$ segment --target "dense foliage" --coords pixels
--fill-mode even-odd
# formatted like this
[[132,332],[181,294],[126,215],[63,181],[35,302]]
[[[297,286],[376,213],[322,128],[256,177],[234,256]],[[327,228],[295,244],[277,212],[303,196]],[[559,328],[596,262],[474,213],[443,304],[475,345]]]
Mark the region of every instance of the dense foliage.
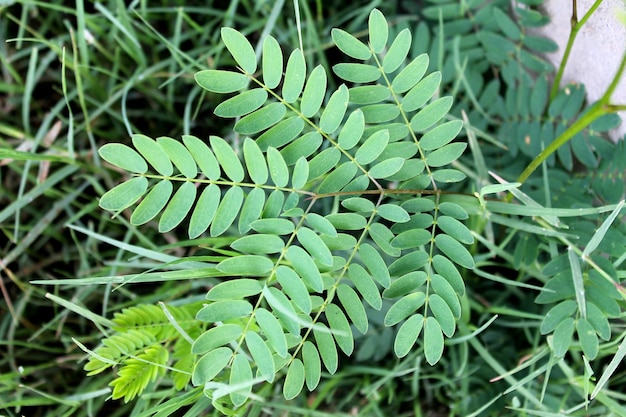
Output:
[[[546,23],[537,3],[431,1],[419,6],[409,2],[340,6],[231,1],[229,8],[135,4],[30,5],[22,2],[0,10],[11,24],[3,31],[7,82],[2,84],[10,117],[0,124],[3,148],[1,230],[8,237],[0,266],[11,282],[2,286],[5,303],[0,338],[7,347],[0,391],[8,416],[37,408],[40,415],[342,415],[585,415],[626,415],[623,372],[618,367],[626,354],[623,326],[626,230],[622,217],[626,158],[623,140],[613,145],[603,134],[621,121],[613,112],[626,106],[611,99],[611,86],[598,104],[586,105],[584,85],[553,86],[554,69],[540,55],[556,48],[552,41],[529,34],[529,28]],[[66,46],[47,40],[43,32],[56,35]],[[62,12],[72,17],[66,22],[52,16]]]

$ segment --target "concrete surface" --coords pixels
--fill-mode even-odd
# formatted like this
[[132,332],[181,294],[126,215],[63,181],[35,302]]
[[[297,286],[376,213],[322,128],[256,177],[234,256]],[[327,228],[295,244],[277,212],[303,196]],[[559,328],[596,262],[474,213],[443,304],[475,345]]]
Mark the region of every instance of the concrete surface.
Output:
[[[615,74],[621,59],[626,50],[626,2],[622,0],[603,0],[602,3],[579,32],[575,42],[561,83],[579,82],[585,85],[589,101],[593,102],[601,97]],[[544,0],[543,8],[551,18],[551,23],[538,30],[544,36],[552,39],[559,45],[559,49],[556,53],[547,54],[547,58],[557,67],[562,57],[570,31],[570,21],[572,14],[572,0]],[[626,75],[612,95],[612,102],[616,104],[626,104]],[[613,140],[623,138],[626,133],[626,112],[621,112],[622,125],[610,133]],[[577,0],[578,19],[582,18],[594,2],[594,0]]]

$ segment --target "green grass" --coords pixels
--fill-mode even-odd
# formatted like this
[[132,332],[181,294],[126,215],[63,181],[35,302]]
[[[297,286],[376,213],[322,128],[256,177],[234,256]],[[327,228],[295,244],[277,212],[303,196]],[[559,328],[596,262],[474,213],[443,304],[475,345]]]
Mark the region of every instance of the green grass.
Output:
[[[114,313],[141,304],[183,305],[204,300],[207,290],[219,281],[208,273],[194,273],[186,266],[207,267],[234,238],[228,237],[190,241],[180,232],[158,233],[156,224],[138,227],[128,221],[130,210],[114,216],[98,207],[98,198],[121,181],[124,173],[101,160],[96,150],[106,143],[129,143],[132,132],[151,136],[220,135],[240,144],[229,121],[213,116],[212,111],[222,98],[198,88],[192,74],[203,69],[232,68],[236,65],[221,42],[220,27],[233,26],[246,35],[258,52],[263,35],[271,33],[286,50],[303,45],[308,69],[320,63],[329,73],[339,57],[330,40],[330,29],[338,26],[364,40],[370,10],[378,6],[397,27],[428,25],[432,38],[414,43],[414,52],[430,52],[432,71],[445,66],[463,76],[446,82],[446,91],[467,109],[464,134],[469,138],[469,151],[453,165],[473,180],[466,188],[452,188],[449,198],[474,208],[468,224],[476,239],[472,251],[477,270],[463,274],[467,291],[462,301],[463,314],[438,366],[426,364],[421,344],[401,360],[388,353],[395,335],[383,323],[384,313],[368,310],[371,332],[356,341],[358,347],[351,358],[341,357],[338,374],[324,375],[318,389],[287,403],[275,386],[263,385],[254,393],[264,400],[252,403],[248,415],[477,416],[625,416],[625,374],[612,359],[624,354],[624,298],[618,299],[619,316],[611,320],[612,339],[601,342],[598,356],[590,365],[578,346],[572,347],[565,360],[556,359],[539,327],[549,308],[534,301],[550,277],[543,268],[564,247],[573,246],[577,255],[590,253],[592,243],[609,256],[618,281],[624,281],[624,255],[615,253],[625,232],[621,206],[589,192],[603,176],[623,181],[624,169],[613,147],[596,145],[600,166],[587,170],[582,164],[574,175],[549,161],[537,161],[538,170],[524,185],[528,200],[543,202],[535,208],[506,202],[503,192],[513,187],[495,188],[480,201],[471,196],[484,185],[497,182],[489,177],[488,169],[512,181],[532,160],[523,149],[515,156],[502,148],[512,147],[500,116],[490,108],[498,99],[504,107],[505,86],[497,90],[500,97],[482,102],[472,62],[463,62],[463,39],[447,43],[431,34],[443,23],[407,2],[362,1],[355,3],[305,2],[277,1],[187,2],[146,1],[58,2],[17,1],[0,7],[0,191],[0,350],[7,353],[0,356],[0,416],[166,416],[170,410],[178,416],[222,415],[197,388],[179,394],[163,376],[140,398],[130,403],[110,400],[113,371],[87,377],[83,368],[89,357],[82,347],[93,350],[108,333]],[[611,377],[591,401],[587,399],[604,375]],[[567,231],[550,222],[557,215],[571,226]],[[590,267],[601,272],[607,262],[593,257]],[[334,90],[342,80],[330,77],[328,91]],[[455,107],[451,118],[466,117]],[[588,220],[571,221],[584,214]],[[574,197],[572,190],[586,190]]]

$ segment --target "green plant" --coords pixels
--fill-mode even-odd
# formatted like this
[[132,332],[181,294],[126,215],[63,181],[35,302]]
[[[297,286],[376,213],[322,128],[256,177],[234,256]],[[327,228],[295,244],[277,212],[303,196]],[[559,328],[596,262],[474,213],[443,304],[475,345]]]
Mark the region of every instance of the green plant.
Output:
[[[207,70],[196,73],[197,84],[213,93],[237,93],[214,109],[220,117],[239,118],[233,130],[243,138],[243,162],[229,143],[213,135],[209,146],[195,136],[185,135],[182,143],[164,136],[153,140],[143,135],[133,135],[134,149],[122,144],[106,144],[98,151],[103,159],[136,175],[104,194],[99,205],[116,213],[143,199],[129,218],[133,225],[145,224],[160,213],[159,230],[166,233],[176,227],[189,215],[188,234],[194,240],[209,230],[211,238],[204,242],[215,254],[216,272],[225,278],[207,293],[208,302],[195,317],[211,327],[194,341],[192,352],[198,355],[191,380],[218,404],[229,392],[231,404],[238,408],[250,398],[252,385],[262,381],[273,382],[277,373],[286,368],[285,399],[295,398],[305,386],[313,391],[319,383],[323,365],[330,374],[337,372],[340,351],[349,356],[355,351],[351,325],[364,334],[368,332],[369,322],[364,304],[378,311],[386,300],[384,325],[398,327],[393,348],[399,358],[409,353],[423,329],[422,349],[431,366],[439,361],[444,349],[444,336],[453,337],[462,312],[463,280],[457,266],[472,269],[474,259],[464,246],[475,241],[464,222],[468,213],[453,201],[442,201],[442,188],[466,178],[460,171],[446,167],[463,153],[467,143],[453,141],[463,125],[460,121],[441,122],[453,103],[451,97],[430,98],[437,94],[442,76],[438,71],[425,76],[429,57],[423,53],[404,66],[411,46],[411,32],[407,29],[388,41],[388,23],[377,9],[369,16],[369,46],[339,28],[333,31],[333,39],[341,51],[358,62],[339,63],[332,68],[336,75],[358,87],[339,86],[327,100],[327,74],[321,65],[307,73],[304,54],[298,48],[290,54],[284,70],[282,53],[276,40],[269,35],[263,42],[262,73],[258,76],[255,50],[243,35],[231,28],[222,28],[222,38],[240,71]],[[113,398],[128,394],[121,389]],[[148,173],[148,162],[157,173]]]
[[[411,50],[411,31],[405,28],[390,38],[387,21],[376,9],[369,15],[368,45],[341,29],[332,30],[333,41],[352,61],[333,65],[333,74],[352,84],[327,93],[327,72],[319,65],[308,73],[304,54],[297,48],[285,60],[277,41],[269,35],[263,42],[260,74],[253,46],[239,31],[222,28],[222,38],[238,70],[206,70],[196,73],[196,82],[211,93],[235,94],[214,108],[217,116],[236,119],[234,145],[212,135],[208,145],[194,136],[184,135],[182,143],[167,137],[132,136],[135,149],[117,143],[101,147],[101,158],[136,175],[104,194],[99,204],[115,213],[142,202],[132,210],[131,224],[142,225],[160,214],[159,231],[167,233],[188,218],[188,236],[195,240],[208,231],[211,237],[201,240],[215,254],[205,259],[217,263],[210,276],[225,276],[207,294],[208,301],[195,318],[211,327],[194,341],[191,352],[198,355],[191,379],[223,411],[248,404],[254,384],[274,382],[278,374],[286,373],[283,390],[284,399],[296,398],[304,387],[317,389],[323,366],[331,375],[339,369],[339,351],[350,357],[356,348],[353,329],[363,334],[366,345],[373,340],[369,333],[372,311],[383,310],[382,325],[392,328],[394,354],[401,359],[417,346],[431,366],[442,358],[445,340],[455,335],[458,319],[467,324],[469,308],[463,276],[482,256],[465,249],[477,238],[495,254],[504,254],[464,225],[470,214],[478,227],[506,226],[511,232],[504,242],[519,234],[527,234],[515,245],[513,265],[530,265],[539,255],[539,238],[552,237],[574,248],[560,218],[575,214],[565,211],[557,216],[512,185],[494,175],[502,184],[490,186],[483,174],[477,200],[453,192],[467,175],[448,165],[458,163],[467,143],[455,140],[464,123],[446,114],[452,109],[452,98],[441,95],[443,74],[437,71],[425,76],[430,61],[425,53],[404,64]],[[611,209],[613,213],[581,252],[571,249],[561,257],[553,245],[552,262],[532,275],[543,280],[558,271],[537,297],[537,304],[565,300],[547,311],[540,328],[542,334],[556,332],[549,340],[552,351],[548,362],[538,369],[549,377],[551,367],[571,349],[574,328],[586,359],[593,360],[599,353],[599,338],[610,340],[609,318],[619,316],[619,304],[602,300],[623,298],[613,285],[618,275],[600,256],[590,257],[623,207],[619,205],[588,211],[590,215]],[[567,120],[578,114],[582,95],[555,96],[547,119],[548,80],[541,76],[531,97],[523,96],[532,80],[523,66],[539,72],[550,69],[524,50],[527,42],[545,51],[550,45],[523,36],[520,28],[498,8],[489,8],[499,29],[519,44],[486,29],[477,34],[493,64],[505,67],[506,107],[496,101],[482,111],[501,118],[503,127],[525,133],[523,145],[508,143],[514,158],[519,147],[530,155],[538,153],[533,126],[545,133],[556,121],[571,136],[578,126],[568,127]],[[491,201],[485,196],[510,191],[523,205]],[[506,215],[539,216],[542,229]],[[476,83],[464,84],[469,101],[477,103]],[[589,159],[580,148],[583,137],[572,143],[574,154],[584,161]],[[497,280],[483,260],[475,274]],[[561,146],[559,155],[566,168],[572,169],[571,155]],[[471,149],[480,174],[481,149]],[[581,271],[578,254],[592,267]],[[465,123],[470,142],[475,139],[471,124]],[[148,173],[148,162],[157,173]]]
[[[607,96],[594,113],[584,106],[584,87],[552,83],[552,68],[536,54],[555,49],[554,42],[528,35],[527,29],[545,22],[533,1],[431,1],[420,3],[317,5],[238,1],[223,6],[136,2],[123,8],[118,1],[98,3],[94,10],[18,2],[23,9],[0,9],[15,26],[18,52],[0,55],[10,74],[29,74],[0,86],[23,111],[0,122],[0,131],[16,139],[3,140],[0,157],[16,159],[0,172],[9,191],[0,195],[8,203],[0,212],[1,231],[13,240],[0,266],[17,286],[4,287],[0,339],[10,353],[0,361],[0,402],[9,414],[96,415],[353,415],[557,416],[625,415],[624,375],[618,366],[626,354],[623,326],[626,228],[622,219],[626,146],[605,141],[602,132],[618,123],[612,112],[624,106]],[[68,130],[50,149],[35,153],[54,117]],[[13,92],[36,91],[58,77],[61,96],[32,101]],[[409,66],[422,70],[412,89],[395,96],[401,73]],[[94,141],[117,142],[141,125],[143,134],[131,135],[132,147],[112,142],[100,147],[104,170]],[[55,20],[57,10],[76,18],[77,27]],[[95,196],[115,214],[112,220],[96,206]],[[36,51],[22,47],[24,32],[33,38]],[[29,133],[39,114],[46,115],[37,133]],[[18,145],[21,136],[36,146],[25,152]],[[75,363],[86,356],[86,363],[87,379]],[[330,32],[341,53],[324,41]],[[424,120],[433,126],[414,130]],[[134,402],[105,401],[110,396]],[[40,163],[39,177],[29,172]]]

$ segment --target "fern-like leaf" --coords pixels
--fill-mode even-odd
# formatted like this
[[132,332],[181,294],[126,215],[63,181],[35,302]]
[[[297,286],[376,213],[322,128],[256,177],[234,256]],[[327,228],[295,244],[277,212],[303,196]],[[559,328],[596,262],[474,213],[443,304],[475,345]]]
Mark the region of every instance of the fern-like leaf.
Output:
[[[234,235],[231,255],[215,265],[228,279],[208,291],[206,303],[195,316],[211,328],[196,338],[191,351],[199,356],[192,371],[192,384],[208,386],[214,402],[227,395],[234,408],[245,405],[254,384],[274,380],[282,368],[286,374],[283,394],[292,399],[304,388],[315,390],[323,367],[332,374],[339,369],[339,354],[352,355],[356,347],[352,327],[365,334],[370,330],[366,309],[382,309],[384,297],[391,303],[383,324],[399,328],[394,345],[397,356],[404,356],[418,343],[430,365],[438,362],[443,352],[445,337],[453,337],[461,312],[459,298],[465,289],[459,268],[473,268],[473,258],[465,246],[474,240],[464,223],[468,215],[461,205],[443,199],[445,186],[465,179],[464,173],[449,166],[465,151],[466,143],[454,140],[463,123],[444,120],[454,101],[449,96],[440,97],[441,73],[427,74],[429,59],[424,53],[406,64],[412,36],[405,30],[390,40],[387,21],[378,9],[370,13],[368,45],[339,29],[332,32],[337,47],[356,61],[336,65],[332,70],[347,83],[327,92],[327,75],[321,66],[308,71],[302,50],[293,50],[283,68],[283,55],[275,39],[268,35],[263,45],[262,74],[257,76],[256,58],[246,38],[233,29],[222,30],[222,39],[238,65],[239,71],[203,70],[194,76],[199,86],[213,93],[236,93],[214,109],[218,117],[239,118],[233,131],[246,136],[240,151],[223,139],[212,135],[208,141],[185,135],[181,143],[167,137],[154,140],[134,134],[133,148],[122,145],[105,145],[99,152],[105,160],[137,175],[102,195],[101,207],[118,212],[142,200],[133,210],[130,223],[143,224],[160,214],[159,229],[166,232],[187,219],[189,237]],[[318,208],[322,205],[337,207],[324,215]]]
[[167,307],[169,318],[160,306],[143,304],[125,309],[115,314],[114,320],[114,334],[105,338],[100,346],[95,349],[84,369],[88,375],[96,375],[112,367],[118,367],[117,376],[110,384],[113,388],[113,399],[122,398],[127,402],[139,395],[152,382],[160,375],[163,375],[168,364],[170,354],[168,348],[169,343],[175,340],[173,357],[175,360],[173,368],[179,370],[172,377],[176,389],[182,390],[190,380],[193,366],[193,356],[191,352],[191,343],[180,334],[181,330],[191,337],[197,337],[202,331],[200,324],[194,317],[199,304],[192,304],[181,307]]
[[113,387],[112,398],[115,399],[123,398],[126,403],[141,394],[144,389],[159,376],[163,374],[168,360],[168,351],[161,345],[157,344],[146,349],[140,354],[128,359],[123,366],[118,372],[118,377],[109,384]]

